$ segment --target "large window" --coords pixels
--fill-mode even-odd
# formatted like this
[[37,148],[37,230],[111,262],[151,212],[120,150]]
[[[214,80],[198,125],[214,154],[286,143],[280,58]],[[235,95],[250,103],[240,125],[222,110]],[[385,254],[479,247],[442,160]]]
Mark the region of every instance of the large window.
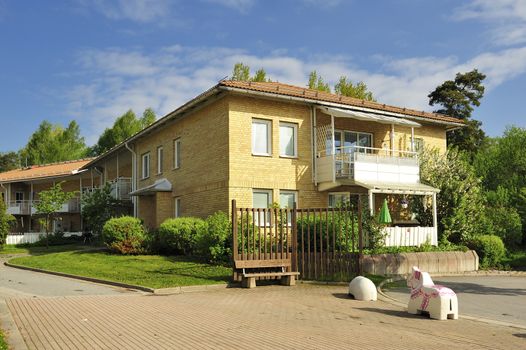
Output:
[[419,153],[423,151],[424,149],[424,139],[422,138],[414,138],[414,151]]
[[157,174],[161,174],[163,171],[163,148],[164,147],[160,146],[157,149]]
[[297,203],[297,193],[296,191],[292,191],[280,190],[280,207],[283,208],[293,209],[294,207],[294,203],[298,204]]
[[297,124],[286,123],[281,122],[280,125],[280,156],[287,157],[297,157],[297,132],[298,128]]
[[173,156],[174,154],[173,161],[173,168],[176,169],[180,167],[181,165],[181,140],[179,139],[175,139],[173,142]]
[[181,217],[181,199],[178,197],[174,199],[174,217],[179,218],[177,217]]
[[271,121],[256,119],[252,119],[252,154],[257,155],[271,155]]
[[[253,189],[253,208],[269,208],[272,203],[272,190],[258,189]],[[263,225],[270,226],[270,212],[268,212],[267,218],[264,218],[264,214],[260,212],[259,218],[256,214],[255,219],[256,225],[261,226]]]
[[143,154],[141,158],[142,160],[142,169],[141,178],[144,179],[148,178],[150,175],[150,152]]
[[[366,148],[373,148],[373,135],[370,133],[358,132],[343,130],[335,130],[335,136],[334,134],[336,153],[351,153],[355,151],[366,153],[370,153],[371,150]],[[330,146],[332,142],[330,133],[329,133],[326,145],[327,145],[327,155],[331,154],[331,148]],[[367,147],[365,148],[359,148],[361,147]]]
[[333,193],[329,193],[329,206],[330,208],[334,208],[348,205],[350,201],[350,193],[348,192],[335,192]]

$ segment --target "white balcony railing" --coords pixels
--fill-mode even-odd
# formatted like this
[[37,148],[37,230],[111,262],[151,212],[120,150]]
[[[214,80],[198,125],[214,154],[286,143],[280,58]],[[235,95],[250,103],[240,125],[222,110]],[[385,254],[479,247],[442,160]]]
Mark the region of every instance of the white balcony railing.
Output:
[[322,153],[319,153],[316,159],[316,173],[318,182],[329,182],[338,179],[349,179],[357,181],[367,181],[397,183],[419,183],[419,166],[418,153],[416,152],[356,146],[349,146],[347,147],[337,147],[333,150],[329,149]]
[[[7,204],[6,213],[13,215],[34,215],[37,213],[36,204],[40,202],[37,200],[24,200],[20,201],[12,201]],[[75,213],[80,212],[80,202],[79,198],[72,198],[60,208],[57,212],[62,213]]]
[[120,177],[109,182],[111,190],[111,194],[115,199],[122,200],[130,200],[131,198],[130,194],[132,191],[132,179],[130,178]]

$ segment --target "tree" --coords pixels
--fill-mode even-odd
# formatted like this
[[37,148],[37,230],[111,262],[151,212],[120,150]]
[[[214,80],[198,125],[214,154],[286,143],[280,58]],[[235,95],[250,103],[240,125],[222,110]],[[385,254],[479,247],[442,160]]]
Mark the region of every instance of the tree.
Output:
[[338,82],[334,87],[335,93],[345,96],[352,97],[364,100],[375,101],[372,92],[368,91],[367,86],[364,82],[361,81],[355,84],[351,80],[344,76],[341,76]]
[[319,77],[317,73],[314,69],[309,75],[309,79],[308,84],[309,89],[313,89],[316,90],[330,93],[331,91],[328,83],[326,83],[320,75]]
[[466,122],[466,127],[458,129],[448,132],[447,136],[448,144],[468,152],[472,158],[483,144],[485,138],[485,134],[481,127],[481,122],[470,118],[474,108],[480,106],[480,99],[483,97],[485,89],[481,82],[487,77],[476,69],[466,73],[457,73],[455,80],[447,80],[428,95],[429,99],[429,105],[433,106],[437,104],[442,107],[434,112],[439,113],[460,119]]
[[264,82],[271,82],[267,77],[266,71],[262,68],[256,71],[255,75],[252,77],[250,77],[250,67],[240,62],[235,64],[233,70],[231,80],[238,81]]
[[151,108],[147,108],[143,113],[142,117],[138,119],[135,114],[131,109],[116,119],[112,127],[110,128],[106,128],[100,137],[96,145],[94,145],[90,151],[91,155],[96,156],[102,154],[130,137],[150,125],[155,121],[156,117],[155,113]]
[[29,165],[50,163],[77,159],[85,157],[87,153],[87,149],[83,137],[80,136],[80,129],[77,123],[73,119],[65,129],[59,125],[52,125],[49,121],[44,121],[40,124],[38,129],[33,133],[25,147],[21,150],[20,155],[22,165]]
[[41,191],[39,194],[39,201],[35,203],[36,213],[42,215],[46,234],[46,246],[50,245],[49,244],[49,237],[50,225],[58,216],[58,212],[62,207],[66,203],[75,196],[75,192],[64,192],[61,186],[62,182],[53,186],[48,190]]
[[[473,167],[468,161],[464,153],[456,149],[449,149],[445,154],[441,154],[436,150],[425,149],[419,156],[420,160],[420,176],[422,181],[441,190],[437,195],[438,230],[440,240],[455,243],[466,243],[476,236],[486,232],[484,222],[485,218],[483,210],[485,203],[479,179],[476,175]],[[429,217],[429,213],[425,213],[420,210],[419,214],[423,217]]]
[[4,202],[0,196],[0,248],[5,244],[6,238],[8,233],[11,226],[15,221],[15,218],[11,215],[6,213],[6,206]]
[[3,172],[15,169],[19,167],[20,167],[20,165],[19,154],[15,152],[6,152],[4,153],[0,152],[0,172]]
[[90,193],[84,194],[82,198],[82,215],[87,227],[93,234],[98,235],[102,234],[102,229],[105,223],[112,217],[116,216],[117,211],[120,201],[116,200],[111,194],[111,190],[110,186],[107,182],[104,187],[97,189]]
[[234,65],[231,80],[240,81],[249,81],[250,79],[250,67],[240,62],[239,62]]

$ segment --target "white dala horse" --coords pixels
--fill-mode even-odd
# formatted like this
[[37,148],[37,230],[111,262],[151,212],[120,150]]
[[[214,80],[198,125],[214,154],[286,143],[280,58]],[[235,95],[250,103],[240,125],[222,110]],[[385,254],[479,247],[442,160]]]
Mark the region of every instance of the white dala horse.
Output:
[[421,272],[417,267],[413,267],[413,272],[407,280],[407,286],[411,288],[411,294],[408,306],[408,312],[411,314],[417,314],[423,311],[429,312],[430,317],[434,319],[445,320],[449,318],[458,319],[458,303],[456,294],[450,289],[446,287],[434,284],[430,276],[427,272]]

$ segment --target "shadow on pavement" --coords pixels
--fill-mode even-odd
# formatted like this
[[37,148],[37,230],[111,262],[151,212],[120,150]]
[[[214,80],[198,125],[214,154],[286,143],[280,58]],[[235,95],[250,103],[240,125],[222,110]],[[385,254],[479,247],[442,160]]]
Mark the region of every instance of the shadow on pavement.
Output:
[[[491,295],[523,296],[526,296],[526,288],[502,288],[487,286],[479,284],[474,283],[454,282],[448,282],[443,284],[457,293],[463,293]],[[440,282],[436,282],[437,284],[441,284]]]
[[391,310],[387,309],[375,308],[365,307],[367,308],[357,308],[357,309],[369,312],[379,313],[383,315],[387,315],[395,317],[407,318],[412,319],[430,319],[428,314],[424,313],[420,315],[414,315],[410,314],[406,311],[402,310]]

